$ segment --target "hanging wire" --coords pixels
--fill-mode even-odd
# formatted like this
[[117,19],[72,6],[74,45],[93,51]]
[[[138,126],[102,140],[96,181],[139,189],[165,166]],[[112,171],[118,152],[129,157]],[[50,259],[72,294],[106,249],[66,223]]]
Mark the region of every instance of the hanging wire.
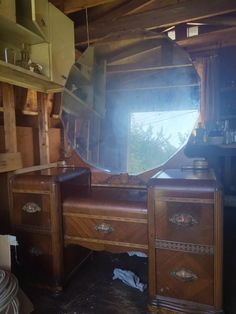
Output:
[[89,32],[89,28],[88,15],[88,11],[87,6],[85,11],[86,13],[86,24],[87,38],[88,48],[90,44]]

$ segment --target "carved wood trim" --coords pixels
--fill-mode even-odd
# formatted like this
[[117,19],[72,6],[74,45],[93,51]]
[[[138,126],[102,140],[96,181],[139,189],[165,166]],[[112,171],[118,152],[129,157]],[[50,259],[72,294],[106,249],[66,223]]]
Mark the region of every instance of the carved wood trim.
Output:
[[212,246],[196,244],[190,243],[178,242],[163,240],[156,239],[155,246],[156,248],[161,249],[165,249],[175,251],[182,251],[182,252],[198,254],[203,255],[214,255],[214,247]]
[[214,204],[214,199],[209,199],[193,198],[189,198],[173,197],[163,197],[158,195],[158,201],[166,202],[170,202],[191,203],[210,204]]
[[105,240],[94,239],[78,237],[74,236],[69,236],[65,235],[64,238],[65,242],[68,243],[74,243],[83,246],[83,243],[88,243],[99,244],[116,246],[129,247],[135,248],[138,249],[143,249],[147,250],[148,249],[148,245],[139,244],[133,243],[122,242]]
[[44,190],[29,189],[25,189],[13,188],[12,191],[14,193],[32,194],[36,194],[49,195],[51,194],[51,192],[47,190],[48,191]]
[[154,296],[154,297],[149,300],[148,308],[149,308],[150,313],[155,314],[153,313],[157,314],[160,313],[160,309],[168,313],[174,313],[178,312],[176,313],[195,314],[224,314],[223,310],[219,309],[215,309],[213,306],[202,304],[197,303],[190,301],[182,300],[168,297],[157,295]]

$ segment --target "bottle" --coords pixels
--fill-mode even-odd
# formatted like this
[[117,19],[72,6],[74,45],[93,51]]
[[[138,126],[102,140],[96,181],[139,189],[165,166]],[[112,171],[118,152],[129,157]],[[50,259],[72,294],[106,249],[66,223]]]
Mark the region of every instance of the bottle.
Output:
[[229,124],[229,120],[225,120],[224,131],[224,140],[225,144],[231,144],[232,142],[231,132],[230,129]]
[[197,128],[195,129],[196,137],[195,135],[195,140],[196,144],[200,144],[204,143],[205,139],[205,129],[202,124],[203,123],[199,122]]
[[29,69],[29,65],[30,55],[29,45],[28,45],[24,43],[23,42],[21,49],[20,54],[21,52],[21,59],[16,61],[16,65],[20,66],[26,69]]

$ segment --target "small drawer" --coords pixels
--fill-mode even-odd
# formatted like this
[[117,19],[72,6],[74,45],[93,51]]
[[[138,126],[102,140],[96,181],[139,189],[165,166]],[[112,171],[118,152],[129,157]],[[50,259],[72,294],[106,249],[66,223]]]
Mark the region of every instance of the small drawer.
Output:
[[212,245],[214,240],[214,235],[213,222],[214,217],[213,204],[206,204],[177,202],[157,201],[155,205],[156,238],[160,239],[180,242],[195,243],[208,245]]
[[17,234],[17,239],[19,243],[19,247],[18,248],[20,264],[27,270],[39,276],[52,276],[52,247],[51,236],[47,234],[38,234],[29,232],[25,232],[19,231]]
[[157,286],[156,294],[159,295],[191,301],[209,305],[213,305],[214,299],[214,267],[213,256],[205,256],[180,252],[176,252],[165,250],[156,250],[156,288]]
[[18,226],[22,225],[27,226],[35,226],[40,227],[45,229],[49,229],[50,225],[50,199],[49,195],[31,194],[17,193],[13,193],[12,219],[12,223]]
[[94,217],[83,217],[83,214],[79,215],[75,215],[66,213],[68,214],[64,214],[64,232],[65,236],[76,237],[86,239],[101,240],[115,242],[119,243],[134,244],[140,245],[140,247],[147,246],[147,222],[143,219],[137,219],[132,221],[132,219],[117,217],[113,217],[113,219],[106,219],[102,217],[100,219],[98,216]]

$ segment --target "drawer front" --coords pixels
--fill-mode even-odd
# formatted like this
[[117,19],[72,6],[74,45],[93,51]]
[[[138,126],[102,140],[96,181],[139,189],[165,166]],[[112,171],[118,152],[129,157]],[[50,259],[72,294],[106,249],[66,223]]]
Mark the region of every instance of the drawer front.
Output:
[[167,250],[157,250],[156,255],[156,285],[157,289],[156,294],[159,295],[187,300],[209,305],[213,305],[214,301],[214,284],[213,280],[214,272],[214,265],[213,256],[205,256],[179,252],[171,252]]
[[18,248],[20,264],[30,272],[37,275],[37,277],[44,276],[46,281],[47,275],[52,277],[52,244],[50,235],[44,234],[37,234],[28,232],[24,232],[20,231],[21,232],[17,232],[17,239],[19,243],[19,247]]
[[114,220],[99,218],[89,217],[81,217],[69,215],[70,216],[64,215],[64,232],[65,236],[71,236],[88,239],[94,239],[118,242],[132,243],[135,244],[147,245],[147,222],[143,219],[132,221],[131,220],[127,221],[123,218],[115,218]]
[[41,228],[48,229],[50,226],[50,199],[49,195],[31,194],[17,193],[13,193],[12,223],[18,226],[22,225],[27,226],[37,226]]
[[213,224],[214,210],[213,204],[207,204],[176,202],[156,201],[155,205],[155,209],[156,237],[160,239],[181,242],[196,243],[208,245],[212,245],[214,240],[213,235]]

